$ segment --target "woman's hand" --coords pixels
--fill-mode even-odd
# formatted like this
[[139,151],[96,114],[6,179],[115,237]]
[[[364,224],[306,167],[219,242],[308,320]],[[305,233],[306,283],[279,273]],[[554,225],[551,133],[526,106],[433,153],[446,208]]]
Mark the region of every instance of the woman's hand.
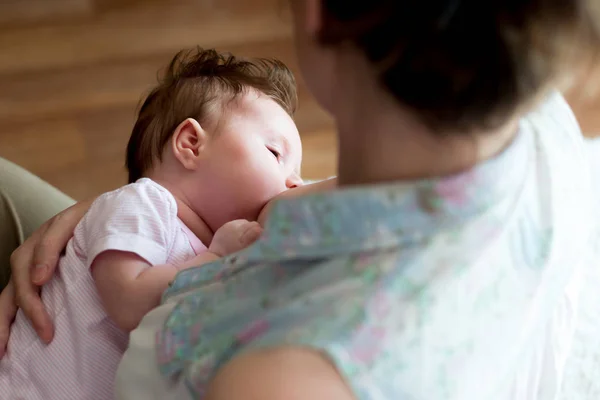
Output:
[[45,223],[35,232],[18,248],[11,255],[11,270],[12,274],[10,283],[4,290],[0,296],[0,354],[3,354],[7,344],[10,332],[10,328],[19,306],[31,322],[38,335],[44,342],[49,343],[53,337],[53,324],[40,298],[40,287],[46,283],[54,274],[61,254],[65,248],[77,225],[91,206],[94,199],[80,202],[63,211]]

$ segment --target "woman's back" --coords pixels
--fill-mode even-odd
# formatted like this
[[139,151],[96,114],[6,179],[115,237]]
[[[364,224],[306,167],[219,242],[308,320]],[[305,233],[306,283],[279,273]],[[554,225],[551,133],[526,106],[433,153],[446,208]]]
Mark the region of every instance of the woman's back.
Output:
[[592,181],[595,191],[595,195],[592,202],[593,212],[590,216],[589,224],[597,229],[592,235],[592,241],[590,248],[592,255],[591,261],[582,272],[580,292],[578,301],[577,320],[576,328],[562,383],[561,394],[557,399],[564,400],[588,400],[600,398],[600,289],[600,159],[600,139],[594,139],[586,143],[592,168]]
[[[165,297],[168,316],[156,349],[163,378],[183,379],[201,395],[216,367],[235,354],[249,349],[284,344],[312,347],[326,352],[360,398],[469,399],[529,400],[554,398],[558,393],[575,329],[582,272],[593,265],[588,252],[592,234],[589,165],[578,126],[561,95],[553,96],[537,111],[522,119],[516,140],[503,153],[472,170],[447,178],[350,190],[282,202],[275,207],[262,239],[252,247],[210,270],[192,270],[182,273]],[[119,379],[123,395],[140,382],[140,375],[156,373],[131,369]],[[133,332],[130,354],[149,344],[135,341],[140,333]],[[121,367],[134,365],[127,355]],[[146,381],[162,382],[154,376]]]

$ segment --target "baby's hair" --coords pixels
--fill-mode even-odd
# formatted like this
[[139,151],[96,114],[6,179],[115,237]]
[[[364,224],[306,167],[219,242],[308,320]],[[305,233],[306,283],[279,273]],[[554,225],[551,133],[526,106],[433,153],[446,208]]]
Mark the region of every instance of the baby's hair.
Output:
[[127,147],[126,160],[130,183],[134,182],[145,175],[157,160],[161,160],[162,153],[177,126],[187,118],[194,118],[202,124],[211,117],[211,110],[227,101],[232,100],[245,91],[254,89],[276,101],[292,117],[297,107],[297,91],[294,76],[287,66],[278,60],[261,58],[253,59],[240,59],[228,53],[220,53],[213,49],[196,48],[179,52],[170,63],[159,83],[150,93],[142,104]]
[[600,0],[407,0],[322,0],[323,18],[319,39],[326,45],[350,44],[361,50],[371,62],[381,84],[402,104],[414,110],[423,122],[435,131],[442,133],[485,131],[498,128],[514,115],[530,105],[553,86],[559,88],[596,60],[600,50]]

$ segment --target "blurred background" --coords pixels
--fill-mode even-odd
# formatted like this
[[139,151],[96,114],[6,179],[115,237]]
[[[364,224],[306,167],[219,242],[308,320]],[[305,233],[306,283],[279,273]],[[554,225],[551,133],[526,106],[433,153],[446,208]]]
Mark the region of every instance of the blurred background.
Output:
[[[197,45],[230,51],[237,55],[276,57],[287,63],[295,72],[299,82],[300,107],[296,118],[304,144],[303,177],[310,179],[326,178],[335,172],[336,148],[332,122],[310,96],[300,78],[293,50],[290,21],[285,9],[286,0],[0,0],[0,155],[28,169],[75,198],[83,199],[115,188],[127,182],[123,164],[125,148],[139,102],[156,81],[157,73],[179,49]],[[568,96],[585,133],[591,136],[600,132],[600,98],[582,96],[586,82],[581,82]]]

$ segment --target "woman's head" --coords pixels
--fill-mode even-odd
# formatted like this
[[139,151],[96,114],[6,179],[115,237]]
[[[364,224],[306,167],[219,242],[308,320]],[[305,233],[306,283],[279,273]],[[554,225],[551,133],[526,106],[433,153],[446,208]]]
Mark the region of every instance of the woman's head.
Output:
[[402,105],[411,111],[429,128],[440,133],[490,131],[502,125],[519,111],[538,99],[550,86],[560,85],[575,72],[575,68],[583,66],[597,54],[600,48],[600,10],[595,0],[358,0],[293,0],[298,50],[305,78],[317,98],[330,110],[336,102],[336,89],[327,84],[344,85],[333,74],[339,74],[340,68],[354,68],[353,65],[340,66],[335,54],[350,49],[368,60],[373,78]]

